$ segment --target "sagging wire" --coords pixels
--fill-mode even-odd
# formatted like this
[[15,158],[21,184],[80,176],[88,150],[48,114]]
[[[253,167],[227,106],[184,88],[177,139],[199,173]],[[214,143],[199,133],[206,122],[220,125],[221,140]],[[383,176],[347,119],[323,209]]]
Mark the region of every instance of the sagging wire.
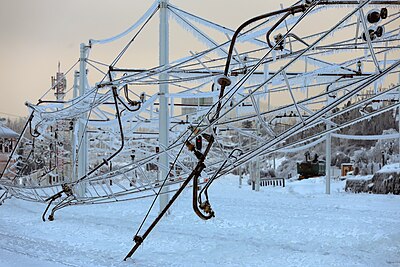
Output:
[[[200,30],[189,22],[183,18],[173,10],[171,9],[169,9],[175,16],[185,23],[196,32],[206,40],[206,41],[211,42],[214,46],[218,46],[218,44],[216,42],[206,35]],[[220,50],[225,54],[227,54],[227,52],[221,47],[218,49]],[[237,62],[239,62],[238,60]]]
[[[371,113],[368,114],[361,118],[357,118],[351,121],[345,123],[329,130],[325,130],[321,132],[311,136],[306,139],[300,140],[293,143],[282,145],[284,146],[273,148],[274,149],[263,150],[256,153],[256,155],[261,156],[265,156],[283,149],[289,147],[323,136],[328,133],[331,133],[347,127],[351,125],[361,121],[362,120],[368,119],[388,111],[398,107],[400,105],[399,103],[388,106],[387,106],[381,110]],[[279,141],[277,142],[272,142],[267,145],[270,147],[276,146]],[[240,166],[247,162],[246,158],[244,157],[241,163],[237,164]],[[227,169],[226,168],[225,173],[226,173],[234,169],[231,167]],[[328,117],[327,119],[332,119],[332,117]],[[246,155],[246,157],[249,157],[249,155]],[[254,156],[255,155],[250,155],[250,156]],[[218,177],[221,176],[220,174]],[[235,168],[237,167],[236,165]]]
[[[228,44],[232,41],[230,40],[229,40],[225,42],[212,48],[210,48],[199,53],[174,65],[171,65],[166,68],[159,70],[160,68],[159,66],[149,69],[145,72],[152,73],[148,75],[140,78],[140,79],[144,79],[173,69],[178,67],[183,64],[190,62],[195,59],[201,58],[207,54]],[[256,28],[265,23],[266,22],[263,22],[258,25],[253,27],[241,34],[239,35],[241,36],[247,34],[247,33],[252,31]],[[187,67],[199,65],[199,63],[194,63],[187,65],[183,65],[183,67]],[[222,60],[225,58],[218,58],[218,59],[205,62],[206,63],[212,62],[220,60]],[[124,78],[128,78],[133,77],[138,75],[140,74],[136,74],[132,75],[129,75]],[[122,78],[118,79],[113,80],[118,81],[122,79]],[[224,65],[219,66],[220,67]],[[264,49],[266,48],[261,48]]]
[[[214,106],[217,104],[217,108],[218,112],[213,115],[214,118],[209,118],[209,121],[212,123],[219,115],[220,110],[226,105],[233,96],[250,77],[263,62],[267,57],[279,44],[277,43],[253,66],[250,71],[245,74],[235,85],[231,90],[224,95],[224,88],[230,84],[228,76],[229,72],[230,58],[233,53],[233,46],[231,45],[225,67],[223,77],[218,81],[221,87],[220,91],[219,100]],[[239,32],[250,23],[252,23],[258,19],[262,19],[265,17],[262,15],[251,19],[242,24],[235,33],[232,38],[232,42],[233,44],[236,40]],[[302,15],[298,20],[288,31],[283,38],[285,38],[300,22],[316,5],[314,5],[309,8]],[[281,72],[278,71],[263,83],[256,88],[253,93],[277,76]],[[289,66],[293,62],[303,54],[311,48],[307,48],[294,59],[287,63],[285,67]],[[281,9],[282,10],[269,13],[278,14],[291,11],[289,6],[289,8]],[[303,8],[298,6],[294,7],[298,9],[298,12],[302,12]],[[238,106],[240,102],[238,102],[231,107],[231,110],[237,106]],[[222,99],[228,96],[228,98],[222,105]],[[242,103],[248,96],[241,100]],[[227,114],[226,111],[223,116]]]
[[[39,133],[37,129],[39,124],[36,125],[34,130],[32,133],[32,119],[31,119],[27,121],[29,121],[29,131],[31,136],[35,138],[39,137],[40,135],[40,131]],[[33,119],[33,116],[32,117]]]
[[[353,86],[361,82],[365,79],[365,77],[359,77],[358,80],[352,81],[348,84],[346,84],[340,87],[334,88],[336,89],[331,90],[331,92],[337,92],[351,86]],[[321,94],[314,96],[304,100],[298,101],[299,104],[304,104],[318,99],[327,95],[326,91],[321,93]],[[251,119],[257,116],[255,115],[248,115],[250,116],[245,116],[235,119],[228,120],[223,122],[222,124],[234,123],[240,121]],[[295,104],[290,104],[278,109],[276,109],[260,113],[262,116],[274,113],[280,110],[289,109],[295,106],[293,105]],[[324,83],[320,83],[315,85],[310,85],[313,86],[319,86],[328,85],[332,82],[328,82]],[[283,88],[278,86],[278,90],[270,91],[273,92],[280,92],[284,90],[279,88]],[[343,81],[337,81],[341,83],[350,82],[346,80],[347,81],[341,80]],[[301,89],[301,87],[295,87],[291,89]],[[369,75],[367,78],[370,78]],[[357,75],[354,76],[358,77]]]
[[[237,157],[241,156],[244,152],[240,149],[236,148],[232,150],[228,156],[221,165],[220,167],[207,182],[199,193],[194,194],[194,196],[198,196],[197,201],[200,208],[206,211],[205,209],[207,209],[211,208],[209,200],[208,191],[208,190],[211,185],[215,180],[217,176],[222,170],[225,166],[227,162],[233,159],[237,162]],[[205,201],[202,200],[202,195],[203,193],[205,197]],[[214,213],[211,214],[214,216]],[[232,164],[233,166],[236,164]],[[233,154],[238,153],[235,155]]]
[[157,12],[159,9],[159,4],[158,6],[153,12],[146,20],[135,35],[133,37],[112,62],[110,65],[107,65],[108,69],[109,69],[107,73],[106,72],[104,76],[102,79],[99,83],[99,85],[105,86],[107,84],[102,84],[106,78],[108,75],[109,77],[109,81],[111,86],[112,84],[112,77],[111,73],[115,65],[116,65],[123,55],[127,50],[139,34],[144,28],[147,24]]
[[138,31],[128,43],[117,56],[114,60],[110,65],[110,66],[114,67],[118,62],[127,50],[147,24],[153,17],[156,14],[160,7],[158,6],[153,12],[146,20],[143,24],[139,29]]
[[[211,77],[214,76],[210,74],[205,74],[207,75],[189,77],[183,78],[179,77],[175,79],[162,80],[158,79],[155,81],[136,81],[122,80],[132,85],[151,85],[168,84],[172,84],[189,82],[199,80],[203,80]],[[148,78],[153,79],[150,77],[154,76],[153,74],[152,76],[148,76]]]
[[[362,7],[366,5],[370,0],[360,5],[354,10],[347,15],[338,23],[329,30],[324,33],[321,37],[308,47],[302,51],[289,62],[282,67],[281,69],[258,86],[253,92],[253,93],[258,90],[267,83],[277,76],[283,70],[284,70],[291,64],[312,48],[327,36],[335,29],[355,13]],[[220,100],[217,105],[225,106],[228,102],[239,89],[242,84],[250,77],[247,73],[239,82],[235,84],[236,89],[232,88],[233,93],[229,92],[231,94],[225,103],[222,105]],[[258,63],[252,68],[252,72],[248,73],[250,74],[255,71],[255,70],[273,49],[271,49],[264,57],[260,59]],[[290,31],[300,22],[301,18],[291,27]],[[224,73],[228,73],[229,67],[226,66]],[[242,102],[249,97],[248,95],[242,99]],[[232,109],[239,105],[237,102],[231,109]],[[227,97],[228,93],[226,95],[220,97]],[[222,115],[224,116],[228,113],[226,112]],[[321,3],[315,3],[314,8],[317,4]],[[276,46],[279,44],[275,44],[275,48]],[[287,36],[285,34],[284,38]],[[229,56],[227,60],[229,60]]]
[[[113,87],[112,90],[115,104],[116,114],[117,117],[120,130],[121,145],[120,148],[106,159],[103,159],[102,163],[101,163],[94,168],[86,174],[80,178],[73,182],[68,185],[69,184],[63,184],[65,185],[63,189],[61,191],[46,199],[45,202],[50,201],[44,213],[43,214],[42,218],[45,218],[44,217],[53,201],[54,201],[62,196],[62,193],[65,193],[67,196],[67,198],[71,196],[70,191],[73,186],[81,182],[99,169],[103,166],[109,164],[107,163],[122,151],[124,147],[124,135],[121,118],[118,105],[118,92],[116,87]],[[54,219],[54,212],[51,213],[51,218]],[[57,205],[54,209],[55,212],[57,207]]]
[[[183,190],[193,178],[193,186],[199,181],[196,181],[205,167],[204,161],[214,142],[214,138],[213,135],[205,135],[202,137],[208,138],[208,144],[203,154],[195,148],[189,141],[191,137],[195,132],[194,130],[189,136],[185,143],[189,151],[193,152],[198,159],[198,163],[191,173],[171,199],[146,231],[143,236],[138,235],[139,231],[137,233],[134,237],[135,244],[124,259],[130,258],[137,249],[143,242],[147,236],[161,219]],[[289,8],[259,16],[244,23],[236,30],[232,38],[225,69],[225,77],[220,78],[219,81],[221,86],[219,99],[216,113],[213,117],[213,121],[218,119],[221,108],[222,108],[221,101],[224,96],[224,90],[226,86],[229,86],[230,82],[229,78],[227,78],[228,71],[234,44],[236,38],[244,27],[258,20],[263,19],[276,14],[280,14],[291,10]],[[201,218],[205,220],[212,218],[214,214],[209,203],[199,208],[197,204],[197,193],[194,188],[194,193],[196,193],[193,197],[194,202],[193,207],[196,214]],[[144,218],[147,219],[150,209]],[[141,230],[145,220],[144,220],[140,226]],[[212,109],[212,108],[208,111],[207,116],[209,115]],[[154,200],[151,207],[153,207],[155,200]],[[202,209],[205,213],[205,214],[199,210]],[[293,9],[299,7],[293,6]],[[163,185],[165,184],[166,178],[163,183]],[[217,130],[213,128],[212,131]],[[169,176],[171,168],[168,173]],[[183,148],[182,145],[180,152]],[[178,155],[176,159],[180,156]]]
[[[305,119],[306,123],[305,127],[317,120],[320,116],[324,114],[340,103],[342,103],[357,94],[361,90],[368,86],[380,78],[389,73],[400,65],[400,61],[398,61],[392,65],[388,68],[380,73],[378,73],[362,81],[364,82],[352,91],[331,103],[326,106]],[[298,123],[283,133],[282,133],[276,138],[271,141],[262,144],[256,149],[246,154],[245,157],[249,158],[259,153],[264,150],[267,146],[271,146],[275,145],[281,141],[292,135],[297,133],[304,128],[303,123]],[[331,128],[334,130],[337,128]]]
[[216,117],[217,117],[217,116],[216,115]]
[[[320,35],[326,33],[324,30],[323,32],[312,34],[302,38],[303,40],[315,37]],[[246,52],[246,54],[250,53],[254,53],[259,52],[268,48],[260,48],[258,49],[254,49]],[[289,53],[291,54],[281,55],[276,59],[279,59],[289,57],[292,55],[295,55],[295,53]],[[209,63],[221,60],[223,60],[223,58],[218,58],[209,61],[205,61],[202,63]],[[181,66],[184,67],[190,67],[195,66],[200,64],[198,63],[192,63],[192,64]],[[386,25],[392,22],[398,18],[395,18],[385,23],[382,25]],[[349,27],[355,25],[355,23],[351,23],[349,24],[348,24],[344,27]],[[209,68],[217,68],[222,66],[223,65],[220,65],[211,67]],[[392,17],[399,14],[400,13],[396,13],[394,14],[388,16],[391,17]],[[248,31],[247,31],[241,35],[248,33]],[[380,40],[373,41],[374,43],[379,41]],[[348,40],[354,40],[354,38],[350,39]],[[315,48],[318,49],[318,47]],[[240,54],[241,55],[245,53]],[[252,30],[255,28],[251,29]]]
[[[244,76],[235,86],[237,88],[234,93],[230,96],[228,100],[233,96],[233,94],[241,87],[237,85],[239,84],[243,84],[245,80],[247,80],[250,76],[272,50],[273,49],[279,45],[279,43],[278,43],[274,45],[274,47],[259,61],[258,65],[253,66],[252,71]],[[222,108],[228,101],[225,102],[225,104],[221,105],[221,99],[224,97],[223,92],[223,88],[228,85],[229,81],[228,82],[227,78],[223,78],[220,82],[221,87],[220,92],[220,99],[218,103],[217,111],[217,112],[212,119],[213,120],[214,120],[219,117],[219,113],[218,110],[221,110]],[[310,8],[306,9],[302,6],[298,6],[297,12],[303,12],[304,12],[298,20],[291,28],[287,33],[285,36],[286,37],[290,32],[312,9],[314,7],[318,4],[314,3]],[[230,56],[232,55],[233,46],[231,45],[228,58],[225,67],[224,75],[227,77],[229,69],[230,60]],[[240,26],[237,31],[238,32],[241,27],[244,28],[246,23],[252,23],[253,18]],[[280,11],[289,12],[294,12],[290,10],[292,8],[287,8]],[[232,38],[232,44],[236,39],[235,34]],[[256,18],[261,20],[260,16]],[[305,12],[304,13],[305,9],[308,12]]]
[[32,110],[31,114],[25,124],[21,133],[18,138],[16,142],[16,145],[14,146],[12,151],[9,156],[5,166],[4,167],[0,176],[0,178],[1,180],[6,170],[9,165],[12,158],[13,157],[19,143],[23,137],[27,128],[34,116],[33,113],[34,113]]
[[[116,96],[119,101],[126,109],[127,110],[131,112],[135,112],[139,110],[140,110],[141,106],[143,102],[141,101],[134,101],[129,98],[128,91],[128,86],[127,84],[123,86],[124,90],[125,97],[128,102],[129,105],[135,107],[134,109],[130,108],[120,97],[118,94]],[[121,110],[120,115],[121,117],[121,115],[124,110]]]

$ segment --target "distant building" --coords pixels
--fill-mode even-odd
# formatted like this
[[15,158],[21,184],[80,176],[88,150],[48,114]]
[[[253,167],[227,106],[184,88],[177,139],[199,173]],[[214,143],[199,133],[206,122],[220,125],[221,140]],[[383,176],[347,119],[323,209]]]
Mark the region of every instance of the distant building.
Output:
[[4,126],[3,126],[0,121],[0,173],[2,173],[7,163],[9,156],[13,149],[16,144],[16,141],[19,136],[19,134],[18,134],[12,130]]
[[205,98],[183,98],[182,101],[182,115],[197,113],[198,108],[201,109],[207,108],[208,110],[213,104],[213,99],[212,97],[209,97]]

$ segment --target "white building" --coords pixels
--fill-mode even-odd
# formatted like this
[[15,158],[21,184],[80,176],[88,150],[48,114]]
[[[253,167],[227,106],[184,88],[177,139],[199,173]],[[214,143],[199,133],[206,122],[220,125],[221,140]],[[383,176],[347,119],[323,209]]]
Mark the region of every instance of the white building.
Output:
[[19,135],[17,133],[1,124],[1,121],[0,124],[0,172],[1,174],[8,160],[9,156],[13,149],[16,144],[16,141]]

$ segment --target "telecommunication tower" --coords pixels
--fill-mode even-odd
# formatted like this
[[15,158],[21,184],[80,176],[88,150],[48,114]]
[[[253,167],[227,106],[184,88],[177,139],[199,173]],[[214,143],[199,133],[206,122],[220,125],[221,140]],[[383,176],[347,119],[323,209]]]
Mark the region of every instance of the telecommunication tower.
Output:
[[56,90],[55,91],[55,93],[54,93],[57,100],[62,101],[64,98],[66,90],[67,82],[63,72],[60,71],[60,61],[58,64],[58,70],[56,74],[56,76],[52,76],[51,79],[51,81],[52,89]]

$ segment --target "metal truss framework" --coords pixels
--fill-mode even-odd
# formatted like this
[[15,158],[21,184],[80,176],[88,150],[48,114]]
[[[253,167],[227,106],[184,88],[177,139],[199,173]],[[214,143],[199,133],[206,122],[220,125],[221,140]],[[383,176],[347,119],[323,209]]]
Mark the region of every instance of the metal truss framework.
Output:
[[[164,193],[174,193],[166,211],[187,185],[193,185],[193,208],[201,219],[211,219],[214,215],[206,192],[214,180],[257,158],[267,157],[279,151],[300,150],[308,144],[323,141],[324,134],[337,132],[349,126],[391,110],[395,110],[399,107],[400,47],[400,1],[309,1],[253,18],[243,24],[235,31],[193,15],[169,4],[170,17],[208,46],[206,50],[185,56],[167,65],[146,69],[119,67],[117,63],[123,55],[124,50],[113,63],[104,65],[94,59],[86,59],[87,64],[106,74],[104,79],[92,86],[84,80],[85,94],[67,101],[40,100],[38,104],[29,104],[31,114],[18,141],[19,146],[24,146],[24,154],[15,149],[0,179],[0,187],[5,191],[1,198],[12,196],[30,201],[49,203],[45,214],[53,203],[49,219],[53,219],[56,211],[68,206],[107,203],[159,196],[162,188],[168,185],[169,191]],[[158,147],[159,95],[147,89],[166,82],[175,88],[168,95],[171,116],[168,147]],[[77,123],[84,124],[89,142],[89,172],[81,177],[76,176],[76,161],[82,138],[77,131]],[[137,31],[131,43],[159,9],[157,1],[142,18],[128,30],[113,38],[90,41],[90,50],[103,43],[110,42]],[[135,236],[135,247],[125,258],[129,258],[162,217],[163,211],[148,230],[140,236],[141,226]],[[353,110],[365,110],[369,107],[368,112],[360,112],[358,118],[350,121],[339,121],[339,116]],[[315,26],[315,18],[326,17],[328,12],[337,12],[341,18],[333,22],[324,21]],[[167,155],[169,164],[163,166],[158,160],[161,155]],[[163,168],[168,174],[164,180],[159,180],[157,174]],[[207,33],[207,29],[216,30],[220,35],[215,37]],[[197,104],[187,104],[186,98],[197,99]],[[202,99],[213,99],[211,104],[202,104]],[[161,73],[167,74],[168,80],[159,80]],[[309,35],[303,30],[311,27],[314,31]],[[202,146],[196,146],[196,139],[202,139]],[[84,194],[78,194],[78,187],[84,188]],[[204,185],[202,191],[197,190],[199,183]],[[180,113],[180,106],[187,111]],[[223,38],[227,41],[216,41]]]

